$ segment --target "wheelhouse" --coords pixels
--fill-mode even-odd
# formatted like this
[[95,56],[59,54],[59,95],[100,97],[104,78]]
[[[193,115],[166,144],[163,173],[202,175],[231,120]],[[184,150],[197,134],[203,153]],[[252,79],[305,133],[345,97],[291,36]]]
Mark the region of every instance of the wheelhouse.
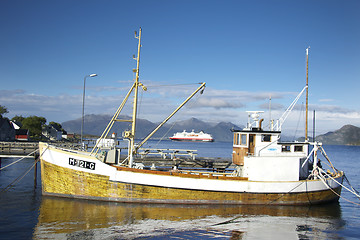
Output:
[[308,162],[304,163],[308,155],[309,142],[281,142],[280,137],[281,131],[264,131],[261,126],[263,119],[259,119],[259,112],[249,112],[249,118],[253,118],[253,122],[249,121],[246,127],[242,130],[233,130],[233,145],[232,162],[238,166],[239,175],[243,177],[247,177],[251,180],[270,180],[297,181],[308,177]]

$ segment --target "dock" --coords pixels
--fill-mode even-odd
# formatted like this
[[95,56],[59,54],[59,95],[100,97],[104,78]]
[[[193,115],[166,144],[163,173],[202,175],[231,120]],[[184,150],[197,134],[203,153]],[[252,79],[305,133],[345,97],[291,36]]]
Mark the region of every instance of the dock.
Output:
[[[22,157],[26,156],[30,154],[30,156],[35,156],[37,153],[35,151],[39,149],[39,145],[38,142],[28,142],[12,141],[14,142],[1,141],[0,144],[0,157]],[[51,143],[53,144],[60,147],[68,148],[72,149],[79,148],[81,144],[75,143],[66,143],[61,142],[57,143]],[[31,153],[35,152],[34,154],[31,154]]]
[[38,149],[38,142],[0,142],[0,157],[22,157],[27,155],[30,154]]

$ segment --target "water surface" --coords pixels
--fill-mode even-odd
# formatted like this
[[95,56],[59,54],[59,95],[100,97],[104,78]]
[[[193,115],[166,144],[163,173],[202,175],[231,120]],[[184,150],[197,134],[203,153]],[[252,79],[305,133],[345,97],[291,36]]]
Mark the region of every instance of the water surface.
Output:
[[[290,239],[358,239],[360,235],[360,201],[347,191],[343,189],[343,198],[337,203],[318,206],[240,206],[202,205],[198,206],[188,205],[131,204],[91,201],[52,197],[45,197],[41,196],[40,169],[37,171],[38,180],[34,186],[34,170],[30,171],[21,181],[8,191],[0,193],[0,239],[156,239],[267,239],[271,238]],[[359,190],[360,186],[359,170],[360,164],[360,147],[354,146],[325,146],[326,151],[336,168],[343,170],[353,186]],[[199,155],[207,157],[231,157],[231,144],[218,142],[210,143],[178,143],[166,142],[158,148],[176,148],[199,149]],[[0,172],[0,188],[2,189],[23,173],[33,164],[34,159],[26,159]],[[2,167],[17,159],[5,158],[2,162]],[[155,141],[148,145],[156,145]]]

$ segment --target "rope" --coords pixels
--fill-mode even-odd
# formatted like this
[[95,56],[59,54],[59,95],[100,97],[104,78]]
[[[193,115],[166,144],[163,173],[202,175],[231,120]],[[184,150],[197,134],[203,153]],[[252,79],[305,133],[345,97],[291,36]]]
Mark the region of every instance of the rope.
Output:
[[27,155],[9,164],[1,168],[0,167],[0,171],[18,162],[33,154],[39,150],[37,149]]
[[268,205],[279,200],[280,199],[286,195],[284,194],[288,194],[291,193],[294,189],[298,188],[298,187],[308,181],[304,181],[302,182],[298,185],[296,186],[292,189],[286,193],[283,193],[282,196],[281,196],[278,198],[272,201],[265,205]]
[[21,175],[12,182],[10,184],[0,191],[0,193],[3,193],[7,191],[14,185],[20,181],[26,176],[29,171],[30,173],[30,169],[31,171],[32,169],[40,160],[40,158],[38,158],[32,166],[22,175]]
[[[323,169],[319,168],[318,168],[321,172],[325,174],[328,178],[330,178],[337,183],[347,190],[352,193],[359,198],[360,198],[360,195],[356,193],[357,192],[351,190],[343,185],[343,184],[339,182],[331,176],[324,171]],[[319,176],[321,176],[320,174]]]
[[[39,156],[38,158],[32,166],[22,175],[21,175],[12,182],[10,184],[0,191],[0,194],[7,191],[14,185],[23,179],[30,170],[39,162],[41,157],[49,147],[49,145],[47,145],[47,146],[44,150]],[[33,152],[39,151],[38,149]]]
[[[318,175],[326,187],[327,187],[336,195],[340,198],[344,199],[346,201],[354,204],[360,206],[360,204],[359,204],[348,199],[342,196],[333,190],[325,181],[324,176],[323,176],[320,174]],[[323,169],[319,168],[318,168],[321,172],[325,174],[326,176],[334,181],[347,190],[355,195],[359,198],[360,198],[359,194],[354,193],[356,192],[359,193],[354,189],[354,191],[352,191],[336,180],[331,176],[324,171]],[[349,184],[351,187],[353,190],[353,187]]]
[[[353,188],[348,179],[345,175],[344,173],[344,177],[347,182],[353,191],[357,193],[359,196],[360,194],[357,190]],[[360,199],[360,198],[359,197],[359,199]]]
[[[331,188],[329,188],[332,192],[340,198],[341,198],[346,201],[355,205],[356,205],[360,206],[360,204],[359,204],[348,199],[342,196],[335,191]],[[324,184],[328,187],[330,187],[326,184],[327,183],[323,181]]]

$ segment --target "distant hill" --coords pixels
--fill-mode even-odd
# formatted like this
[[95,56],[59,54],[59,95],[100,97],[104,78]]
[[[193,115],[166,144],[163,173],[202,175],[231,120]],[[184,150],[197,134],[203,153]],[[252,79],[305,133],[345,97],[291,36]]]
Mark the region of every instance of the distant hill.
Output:
[[[154,134],[153,139],[158,139],[162,138],[167,139],[177,132],[185,130],[189,131],[193,130],[197,132],[201,130],[212,135],[216,141],[232,141],[232,133],[230,129],[241,129],[244,128],[229,122],[221,122],[217,124],[202,121],[196,118],[192,118],[187,120],[166,124]],[[100,136],[112,117],[111,115],[93,115],[86,115],[84,119],[84,134],[95,135]],[[144,119],[138,119],[136,128],[137,138],[144,138],[153,130],[157,127],[158,123],[153,123]],[[81,128],[81,119],[77,119],[62,123],[62,127],[68,132],[80,134]],[[120,137],[124,130],[130,130],[130,124],[126,122],[117,122],[112,129],[111,133],[114,132]],[[121,116],[120,119],[130,119],[130,116]]]
[[360,145],[360,128],[352,125],[346,125],[341,128],[333,132],[329,132],[323,135],[316,136],[316,140],[321,142],[325,144],[336,145]]

